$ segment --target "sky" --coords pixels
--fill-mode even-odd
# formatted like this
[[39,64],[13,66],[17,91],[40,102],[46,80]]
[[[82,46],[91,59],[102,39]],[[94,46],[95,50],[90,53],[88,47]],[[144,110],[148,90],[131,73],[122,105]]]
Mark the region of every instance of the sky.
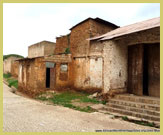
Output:
[[27,57],[28,53],[28,46],[44,40],[56,42],[56,37],[70,33],[69,29],[73,26],[89,17],[95,18],[98,17],[105,20],[115,24],[121,27],[127,25],[156,17],[160,17],[160,3],[86,3],[81,4],[73,3],[33,3],[29,4],[25,3],[4,3],[3,6],[3,55],[12,54],[18,54]]

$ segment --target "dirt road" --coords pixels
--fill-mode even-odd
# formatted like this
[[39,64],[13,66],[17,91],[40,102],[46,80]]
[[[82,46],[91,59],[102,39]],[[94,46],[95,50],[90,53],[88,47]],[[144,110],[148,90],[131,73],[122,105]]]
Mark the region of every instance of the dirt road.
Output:
[[131,123],[126,122],[118,119],[112,119],[110,115],[108,115],[96,112],[94,113],[88,113],[76,111],[71,109],[59,106],[47,105],[34,100],[19,96],[10,92],[10,88],[6,85],[4,83],[3,88],[3,131],[6,132],[95,132],[96,130],[100,130],[107,129],[105,130],[118,129],[153,129],[151,128],[138,125]]

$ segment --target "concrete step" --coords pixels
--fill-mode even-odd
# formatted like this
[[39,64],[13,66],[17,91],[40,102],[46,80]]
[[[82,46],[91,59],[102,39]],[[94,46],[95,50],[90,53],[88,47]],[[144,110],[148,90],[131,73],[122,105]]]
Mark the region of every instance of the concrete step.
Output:
[[155,105],[153,104],[143,103],[137,102],[139,103],[136,102],[128,101],[120,99],[116,99],[112,98],[113,99],[110,99],[108,103],[111,103],[116,105],[127,106],[136,108],[140,109],[144,109],[151,110],[159,112],[160,110],[160,105],[156,104]]
[[160,112],[158,111],[153,110],[145,109],[134,107],[123,105],[116,104],[112,103],[108,103],[107,106],[119,109],[124,110],[136,112],[144,114],[156,116],[160,117]]
[[147,120],[148,121],[149,120],[150,121],[157,122],[157,124],[160,120],[160,117],[159,116],[155,116],[147,114],[136,112],[125,110],[112,107],[106,106],[108,107],[102,108],[102,109],[108,112],[110,112],[122,114],[126,116],[131,116],[136,117]]
[[[140,118],[128,115],[124,115],[119,113],[113,112],[109,112],[109,111],[105,109],[106,110],[102,109],[99,109],[98,112],[103,113],[110,115],[114,118],[113,116],[116,116],[121,117],[126,116],[131,120],[143,121],[142,120],[142,118]],[[144,120],[150,122],[150,123],[154,122],[157,126],[160,126],[160,121],[156,121],[146,120]]]
[[144,103],[156,105],[160,105],[160,98],[155,97],[143,96],[138,96],[131,94],[118,94],[120,95],[115,95],[114,99],[118,99],[122,100],[135,102],[140,103]]

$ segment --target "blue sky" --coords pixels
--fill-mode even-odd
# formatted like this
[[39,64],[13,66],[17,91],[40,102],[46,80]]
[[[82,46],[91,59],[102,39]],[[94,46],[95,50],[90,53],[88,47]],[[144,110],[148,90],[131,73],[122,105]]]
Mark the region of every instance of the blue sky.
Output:
[[55,42],[55,38],[61,35],[69,34],[69,29],[81,21],[89,17],[93,18],[98,17],[113,23],[117,25],[122,26],[145,20],[160,16],[160,3],[134,3],[136,4],[130,3],[103,3],[105,4],[99,3],[79,4],[63,3],[65,4],[57,3],[53,3],[29,4],[5,3],[3,9],[3,54],[18,54],[22,55],[26,57],[28,53],[28,46],[41,41],[44,40]]

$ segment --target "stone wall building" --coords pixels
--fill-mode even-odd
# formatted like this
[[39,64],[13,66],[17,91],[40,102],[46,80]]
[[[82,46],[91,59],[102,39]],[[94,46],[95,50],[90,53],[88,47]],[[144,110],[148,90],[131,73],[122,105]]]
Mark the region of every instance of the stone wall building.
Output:
[[96,48],[93,47],[101,48],[99,51],[99,55],[101,50],[102,61],[101,65],[102,69],[102,78],[99,74],[97,78],[101,78],[102,83],[101,87],[104,95],[110,95],[108,101],[106,110],[110,113],[112,112],[127,116],[137,117],[146,121],[152,122],[156,124],[156,125],[160,125],[160,18],[154,18],[152,19],[122,27],[95,38],[90,38],[92,51]]
[[[119,27],[111,23],[106,21],[99,18],[89,18],[74,26],[69,30],[71,30],[70,34],[60,37],[57,38],[56,43],[55,55],[50,57],[46,57],[45,59],[47,62],[51,62],[57,64],[54,68],[55,72],[56,72],[55,81],[55,87],[57,88],[70,87],[74,89],[85,90],[90,91],[101,91],[101,82],[100,78],[96,78],[96,76],[101,75],[102,69],[100,65],[102,61],[101,56],[97,56],[98,51],[97,47],[90,55],[90,41],[86,39],[96,36],[98,36],[105,33],[113,30]],[[65,54],[66,47],[70,49],[70,54]],[[62,59],[64,56],[65,60],[63,61]],[[67,61],[66,59],[67,56]]]
[[45,41],[43,41],[32,45],[28,47],[28,58],[40,57],[43,56],[50,55],[54,54],[55,46],[53,42]]
[[8,58],[3,61],[3,73],[10,73],[13,75],[11,76],[17,77],[18,75],[18,62],[14,61],[19,59],[20,58],[12,56]]
[[23,59],[18,60],[19,64],[19,68],[18,83],[18,88],[19,90],[31,95],[36,94],[40,92],[45,90],[46,86],[46,77],[45,79],[46,71],[46,66],[47,66],[44,60],[44,56],[52,55],[54,54],[55,44],[55,43],[47,41],[43,41],[36,44],[29,46],[28,51],[28,57]]
[[70,34],[67,35],[59,37],[56,38],[56,47],[54,51],[54,54],[61,54],[65,53],[66,49],[69,48],[70,48]]
[[11,75],[16,78],[18,77],[19,66],[19,62],[17,60],[19,59],[14,60],[11,64]]
[[112,94],[116,96],[110,96],[107,104],[105,110],[112,112],[120,113],[124,115],[137,117],[157,123],[160,121],[160,46],[160,18],[156,18],[118,28],[120,27],[98,18],[93,19],[89,18],[79,23],[70,29],[71,31],[68,35],[57,37],[56,46],[48,49],[48,53],[45,53],[46,47],[41,47],[37,44],[29,48],[29,58],[19,60],[19,67],[18,88],[29,94],[38,93],[42,91],[69,88],[89,92],[102,92],[101,96],[107,97]]
[[104,92],[107,92],[111,90],[117,90],[122,89],[129,93],[138,95],[142,96],[143,95],[149,96],[160,97],[160,18],[156,18],[122,27],[95,38],[91,38],[91,45],[93,48],[96,46],[103,48],[102,58],[103,63],[100,64],[103,68],[103,76],[101,79],[103,83],[102,87]]
[[[111,23],[98,18],[89,18],[70,28],[71,32],[67,35],[56,38],[56,47],[54,43],[49,46],[44,42],[33,45],[29,47],[29,58],[20,60],[19,72],[20,76],[19,86],[25,86],[22,80],[29,81],[29,85],[32,79],[28,79],[28,74],[36,76],[35,81],[32,81],[33,84],[29,86],[36,88],[39,92],[39,89],[45,90],[52,89],[72,88],[78,90],[83,90],[93,92],[97,91],[106,93],[112,90],[118,90],[139,95],[147,95],[159,97],[160,71],[159,55],[160,45],[160,22],[159,18],[156,18],[142,22],[119,28],[119,27]],[[70,52],[66,52],[67,48]],[[25,77],[25,79],[21,78]]]
[[18,88],[19,90],[31,95],[36,94],[44,90],[45,86],[45,76],[44,76],[46,72],[45,67],[44,57],[38,57],[36,58],[30,58],[20,59],[19,62],[19,69],[18,84]]

